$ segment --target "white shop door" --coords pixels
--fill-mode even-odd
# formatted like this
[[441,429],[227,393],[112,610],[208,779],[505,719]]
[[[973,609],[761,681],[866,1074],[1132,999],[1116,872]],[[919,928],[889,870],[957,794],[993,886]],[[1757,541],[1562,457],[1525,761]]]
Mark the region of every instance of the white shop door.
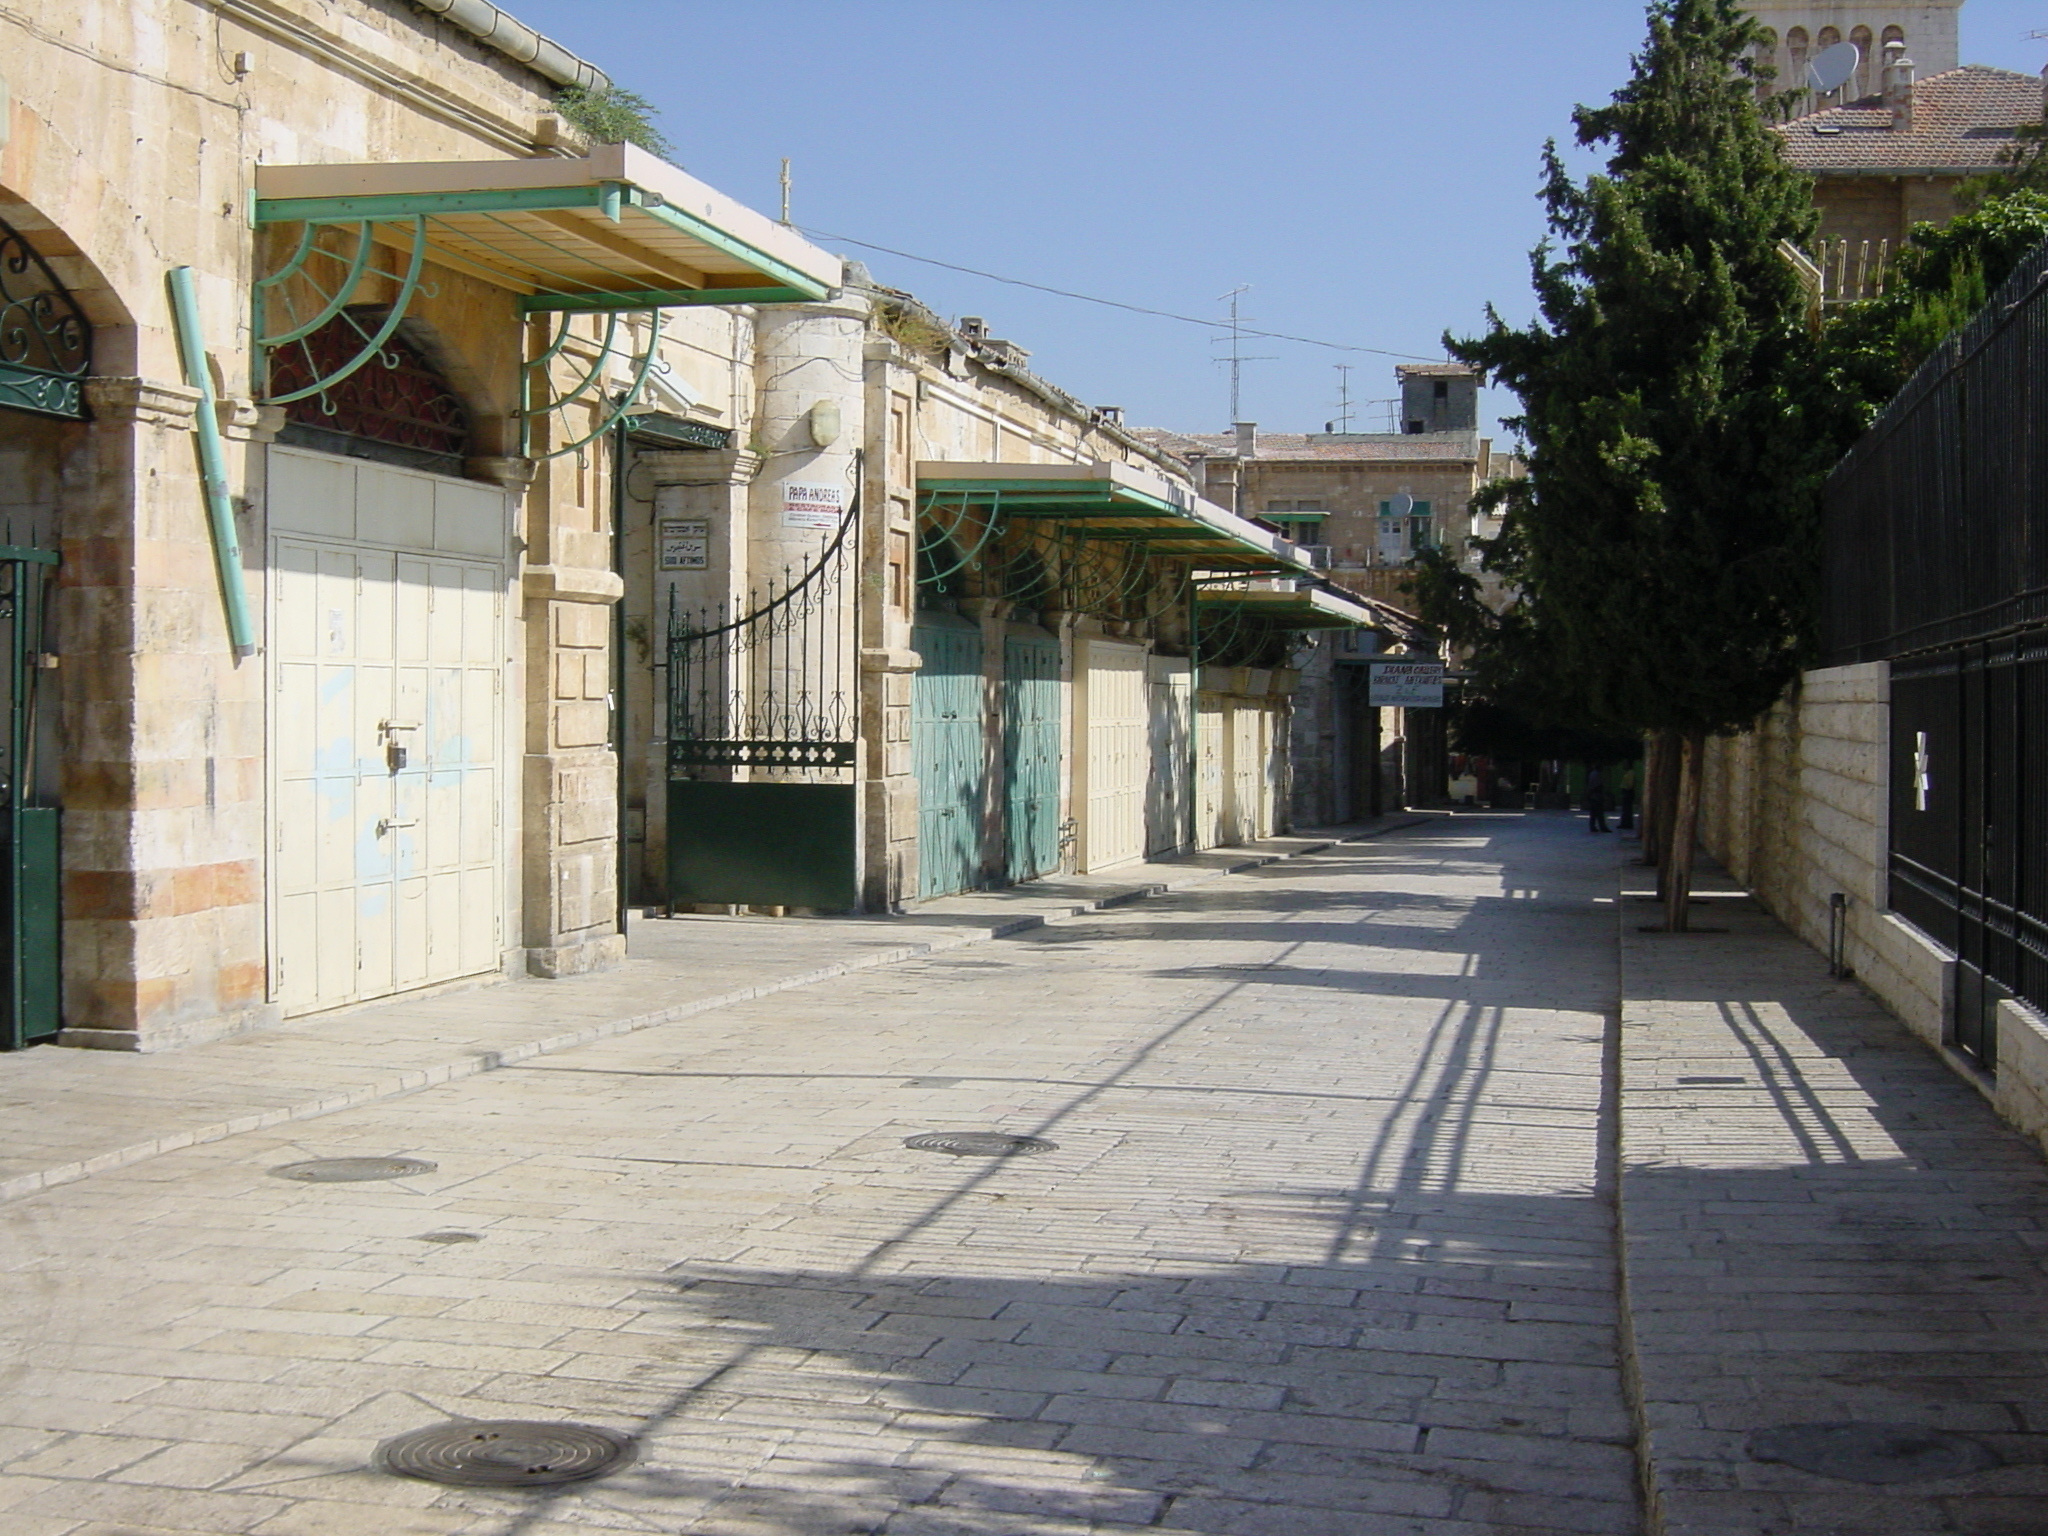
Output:
[[1230,839],[1237,843],[1253,841],[1267,835],[1266,813],[1267,791],[1265,712],[1256,706],[1232,700],[1228,710],[1230,797]]
[[1150,717],[1145,648],[1090,640],[1085,645],[1083,710],[1085,714],[1085,807],[1081,830],[1080,867],[1084,873],[1101,870],[1144,857],[1146,833],[1145,800],[1150,768]]
[[287,1014],[303,1014],[492,971],[499,967],[506,903],[501,803],[509,779],[504,757],[504,568],[501,559],[466,557],[434,545],[503,550],[507,497],[487,487],[366,463],[273,449],[270,494],[274,991]]

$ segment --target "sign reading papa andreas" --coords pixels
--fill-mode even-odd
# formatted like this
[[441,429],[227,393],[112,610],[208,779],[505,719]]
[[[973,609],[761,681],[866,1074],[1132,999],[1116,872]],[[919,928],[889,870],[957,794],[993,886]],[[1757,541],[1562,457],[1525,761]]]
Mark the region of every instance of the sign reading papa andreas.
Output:
[[1444,661],[1430,659],[1416,660],[1389,658],[1369,661],[1369,705],[1377,707],[1440,708],[1443,704]]

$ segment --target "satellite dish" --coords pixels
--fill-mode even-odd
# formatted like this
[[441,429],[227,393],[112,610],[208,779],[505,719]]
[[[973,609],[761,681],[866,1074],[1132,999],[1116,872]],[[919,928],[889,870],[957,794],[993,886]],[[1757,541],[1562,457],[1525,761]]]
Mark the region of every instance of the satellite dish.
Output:
[[1389,500],[1388,506],[1389,514],[1393,516],[1406,516],[1412,513],[1415,503],[1413,496],[1407,493],[1398,493]]
[[1807,72],[1807,84],[1818,95],[1829,95],[1848,82],[1860,65],[1862,56],[1855,43],[1844,41],[1828,47],[1810,61]]

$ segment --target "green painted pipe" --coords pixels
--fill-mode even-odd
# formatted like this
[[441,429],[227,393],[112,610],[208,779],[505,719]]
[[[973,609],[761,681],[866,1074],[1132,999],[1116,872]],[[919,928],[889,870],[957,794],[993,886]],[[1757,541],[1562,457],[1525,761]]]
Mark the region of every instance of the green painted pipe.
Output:
[[201,393],[196,419],[201,470],[231,642],[237,659],[255,655],[258,648],[248,607],[243,562],[231,502],[213,384],[202,341],[192,268],[182,266],[171,269],[168,281],[179,348],[188,383]]

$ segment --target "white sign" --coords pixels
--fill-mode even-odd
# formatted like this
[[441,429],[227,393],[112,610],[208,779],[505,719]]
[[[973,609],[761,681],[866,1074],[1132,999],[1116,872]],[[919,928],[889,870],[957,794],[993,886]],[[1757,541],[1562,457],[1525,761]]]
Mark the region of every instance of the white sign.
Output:
[[659,568],[663,570],[708,570],[709,538],[709,521],[702,519],[663,519],[659,529]]
[[1367,663],[1369,671],[1369,704],[1375,707],[1442,708],[1445,663],[1439,660],[1416,660],[1390,658],[1373,660]]
[[787,482],[783,485],[784,527],[832,531],[839,525],[844,509],[844,488],[831,484],[810,484]]

